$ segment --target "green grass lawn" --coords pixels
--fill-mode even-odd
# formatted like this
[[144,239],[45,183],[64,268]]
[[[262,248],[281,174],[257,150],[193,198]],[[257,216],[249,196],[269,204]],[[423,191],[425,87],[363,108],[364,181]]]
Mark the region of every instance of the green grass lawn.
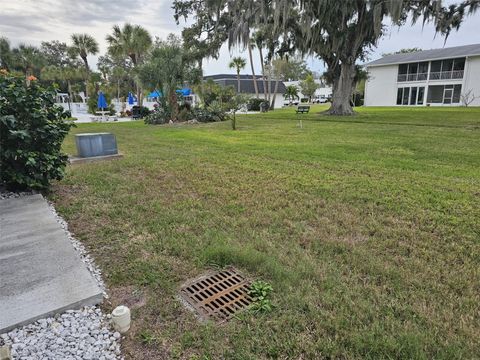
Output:
[[[293,108],[265,114],[241,116],[235,132],[227,122],[196,125],[148,126],[141,122],[81,125],[71,133],[108,131],[116,134],[123,160],[68,166],[66,178],[56,184],[50,196],[76,236],[84,242],[103,271],[111,296],[107,309],[125,302],[133,308],[133,326],[122,346],[127,358],[152,359],[310,359],[333,358],[471,359],[480,357],[480,108],[360,108],[358,116],[346,118],[330,117],[318,114],[323,108],[317,105],[309,115],[295,115]],[[252,278],[268,281],[274,288],[274,312],[259,316],[244,314],[224,325],[200,324],[175,298],[180,284],[214,266],[233,265]],[[73,135],[64,143],[66,152],[75,153]]]

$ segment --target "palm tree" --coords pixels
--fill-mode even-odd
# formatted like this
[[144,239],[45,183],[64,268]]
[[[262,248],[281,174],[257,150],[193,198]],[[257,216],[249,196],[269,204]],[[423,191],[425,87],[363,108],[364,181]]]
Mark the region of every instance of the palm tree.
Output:
[[[241,11],[237,11],[236,26],[231,28],[228,34],[228,39],[236,39],[235,42],[247,48],[252,75],[253,82],[256,98],[259,99],[259,94],[257,80],[254,67],[252,50],[254,46],[254,43],[250,36],[251,34],[251,27],[253,24],[253,19],[257,18],[257,14],[265,14],[268,7],[263,4],[263,2],[257,1],[247,1],[242,3]],[[234,42],[229,42],[229,48],[230,50]],[[240,85],[238,88],[238,92],[240,92]],[[232,68],[237,66],[231,66]]]
[[241,89],[240,80],[240,71],[245,68],[246,64],[246,60],[244,58],[238,57],[234,57],[229,64],[229,68],[234,69],[236,69],[237,77],[237,91],[239,94]]
[[69,103],[73,100],[72,81],[79,80],[85,77],[84,76],[81,69],[75,68],[70,66],[66,67],[62,67],[51,65],[42,69],[41,75],[43,80],[64,81],[67,85],[67,91],[69,95]]
[[285,59],[279,57],[279,58],[272,60],[272,69],[273,74],[275,77],[275,85],[270,107],[272,110],[274,109],[275,101],[278,90],[278,88],[280,80],[284,80],[288,67],[288,61]]
[[249,40],[246,46],[247,46],[249,57],[250,64],[252,73],[253,81],[256,97],[258,100],[259,96],[259,91],[258,87],[257,80],[255,73],[253,60],[252,49],[254,45],[251,42],[251,40]]
[[286,87],[284,95],[285,99],[292,100],[296,98],[297,99],[299,99],[297,86],[293,85],[290,85]]
[[71,34],[72,45],[70,48],[70,54],[76,57],[79,56],[84,63],[85,68],[88,72],[90,71],[87,56],[90,55],[94,55],[98,53],[99,49],[97,41],[91,36],[87,34],[77,34]]
[[[119,25],[113,25],[113,32],[111,35],[107,35],[106,40],[109,45],[108,48],[108,52],[114,57],[120,57],[129,58],[135,68],[142,63],[152,44],[152,39],[148,31],[139,25],[133,25],[127,22],[121,29]],[[138,79],[136,79],[137,93],[137,97],[140,105],[142,101],[141,92],[141,87]]]
[[91,36],[87,34],[81,34],[77,33],[71,35],[72,44],[69,49],[69,52],[72,57],[80,57],[84,63],[85,69],[85,97],[88,98],[88,88],[87,84],[89,76],[90,70],[87,57],[90,55],[94,55],[98,53],[99,49],[97,41]]
[[261,66],[262,72],[262,79],[264,91],[264,98],[266,101],[268,97],[269,99],[269,95],[267,91],[267,86],[265,74],[265,66],[263,52],[264,40],[264,36],[262,32],[261,31],[257,31],[257,32],[253,34],[253,39],[256,46],[259,52]]
[[12,52],[14,59],[14,63],[16,67],[24,73],[26,77],[32,75],[40,70],[44,63],[44,59],[39,49],[33,46],[21,44],[18,48],[14,48]]

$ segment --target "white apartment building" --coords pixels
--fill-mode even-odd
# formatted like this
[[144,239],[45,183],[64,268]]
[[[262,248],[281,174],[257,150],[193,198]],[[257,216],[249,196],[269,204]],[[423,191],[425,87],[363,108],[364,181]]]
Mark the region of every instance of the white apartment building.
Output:
[[470,106],[480,106],[480,44],[469,45],[439,49],[428,50],[410,53],[395,54],[386,56],[378,60],[368,63],[366,67],[369,74],[365,89],[365,106],[457,106],[462,105],[461,96],[468,92],[476,97]]

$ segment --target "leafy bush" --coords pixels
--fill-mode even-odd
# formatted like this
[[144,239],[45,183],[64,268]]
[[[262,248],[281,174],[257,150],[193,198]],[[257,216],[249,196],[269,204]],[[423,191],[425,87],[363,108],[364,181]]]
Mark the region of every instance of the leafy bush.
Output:
[[186,121],[191,120],[193,115],[191,111],[189,109],[185,108],[184,108],[180,110],[177,116],[177,119],[180,121]]
[[70,117],[70,113],[55,105],[55,90],[51,88],[45,89],[35,80],[31,81],[30,85],[26,85],[24,77],[15,77],[2,72],[0,76],[0,150],[0,176],[1,182],[11,189],[47,189],[52,179],[61,179],[64,175],[64,169],[68,160],[67,155],[60,152],[62,143],[73,124],[64,120]]
[[140,106],[139,113],[141,118],[145,118],[147,116],[151,113],[151,111],[148,107],[142,106]]
[[199,122],[212,122],[214,121],[210,113],[207,109],[198,107],[192,109],[192,117],[198,121]]
[[230,106],[229,104],[221,103],[217,101],[213,101],[208,107],[207,105],[207,110],[214,121],[224,121],[229,119],[229,116],[228,111],[230,110]]
[[261,109],[261,104],[265,104],[268,108],[268,101],[267,101],[263,99],[252,98],[248,100],[247,109],[249,111],[260,111]]
[[197,107],[191,110],[192,118],[200,122],[215,122],[228,120],[230,118],[228,113],[229,109],[228,104],[223,104],[214,100],[209,106],[205,107]]
[[163,124],[168,123],[171,118],[171,112],[168,106],[155,106],[155,110],[151,112],[147,115],[144,118],[144,120],[145,124],[149,124],[153,125],[158,124]]
[[189,111],[191,111],[192,107],[191,103],[189,102],[184,101],[182,96],[182,103],[179,107],[179,109],[180,111],[185,109]]
[[215,101],[219,102],[224,103],[228,102],[236,93],[235,87],[231,86],[222,86],[216,83],[212,79],[208,79],[207,81],[203,82],[198,86],[196,88],[196,92],[202,100],[203,104],[207,107],[211,105]]
[[147,108],[148,107],[135,105],[135,106],[132,107],[132,116],[134,119],[138,119],[138,118],[142,119],[149,115],[152,112]]

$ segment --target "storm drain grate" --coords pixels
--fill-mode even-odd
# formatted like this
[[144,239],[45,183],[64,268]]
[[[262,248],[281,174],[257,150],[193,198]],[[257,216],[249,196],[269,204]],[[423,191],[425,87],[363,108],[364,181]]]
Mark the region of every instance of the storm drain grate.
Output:
[[185,301],[199,314],[202,319],[207,319],[222,322],[227,320],[232,317],[235,313],[251,305],[252,299],[248,294],[250,282],[247,280],[233,268],[230,268],[225,270],[204,275],[182,286],[180,292],[181,298]]

